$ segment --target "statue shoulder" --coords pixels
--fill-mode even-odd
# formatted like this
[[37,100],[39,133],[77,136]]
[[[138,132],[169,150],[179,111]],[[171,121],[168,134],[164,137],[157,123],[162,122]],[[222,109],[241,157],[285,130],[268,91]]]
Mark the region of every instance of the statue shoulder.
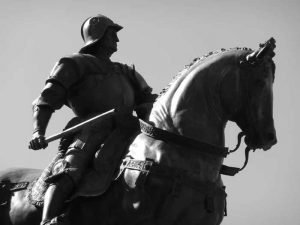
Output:
[[135,69],[135,65],[133,64],[129,65],[117,62],[114,63],[121,68],[121,70],[125,76],[127,76],[135,90],[135,91],[140,93],[142,92],[146,93],[151,93],[152,91],[152,89],[148,84],[140,73]]
[[[63,63],[70,63],[77,67],[84,67],[87,64],[92,60],[94,60],[95,57],[91,55],[78,53],[74,53],[74,54],[67,55],[59,59],[58,64]],[[77,68],[79,69],[81,68]]]
[[88,56],[84,54],[76,53],[74,54],[68,55],[63,57],[58,60],[51,71],[49,76],[46,82],[58,83],[60,85],[67,89],[72,85],[77,82],[81,80],[85,71],[87,66],[86,66],[89,56]]
[[85,72],[94,64],[91,62],[95,61],[95,57],[91,55],[87,54],[77,53],[73,53],[75,54],[72,54],[64,56],[57,61],[53,68],[52,72],[58,67],[63,67],[67,69],[71,69],[80,75],[87,73]]
[[75,53],[72,54],[70,54],[63,57],[60,59],[69,59],[74,61],[79,62],[90,60],[95,58],[96,57],[89,54]]

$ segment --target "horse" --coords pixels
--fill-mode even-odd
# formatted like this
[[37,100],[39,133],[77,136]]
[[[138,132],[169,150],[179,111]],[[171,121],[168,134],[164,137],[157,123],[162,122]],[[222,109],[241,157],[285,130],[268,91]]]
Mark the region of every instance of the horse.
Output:
[[[230,168],[223,165],[223,160],[230,153],[226,147],[224,134],[227,121],[233,121],[239,126],[245,136],[246,152],[258,149],[269,150],[277,141],[273,118],[273,84],[275,76],[275,65],[273,61],[275,45],[275,41],[272,37],[255,51],[248,48],[235,48],[213,52],[195,60],[181,71],[162,92],[154,104],[147,121],[140,121],[141,131],[133,137],[131,143],[123,157],[117,178],[112,182],[108,190],[100,196],[92,197],[78,197],[68,204],[67,214],[70,224],[75,225],[87,224],[92,225],[110,224],[118,225],[123,224],[142,225],[192,225],[196,224],[217,225],[222,222],[226,208],[226,194],[221,175],[223,169]],[[41,170],[19,168],[3,171],[0,175],[0,180],[2,187],[0,194],[0,225],[38,225],[41,219],[41,210],[30,203],[27,198],[27,190],[16,189],[12,191],[7,186],[24,182],[31,182],[40,176]],[[242,170],[238,168],[235,172]]]

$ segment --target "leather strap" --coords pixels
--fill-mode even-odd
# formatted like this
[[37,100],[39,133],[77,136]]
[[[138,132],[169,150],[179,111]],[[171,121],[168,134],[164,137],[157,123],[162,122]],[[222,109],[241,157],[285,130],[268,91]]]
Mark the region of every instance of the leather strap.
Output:
[[198,174],[191,171],[183,170],[185,169],[173,168],[165,165],[161,165],[156,163],[151,160],[143,160],[129,159],[125,159],[123,162],[122,173],[124,169],[126,169],[137,170],[145,173],[148,175],[152,174],[158,176],[170,179],[178,183],[178,182],[192,187],[199,190],[202,190],[206,192],[215,190],[216,186],[216,183],[206,182],[201,181],[197,178]]
[[4,188],[10,191],[10,192],[14,192],[23,190],[27,189],[27,188],[29,184],[29,182],[20,182],[16,183],[2,182],[4,183],[0,183],[0,188]]
[[[140,127],[141,131],[146,135],[156,139],[165,141],[166,142],[171,142],[179,145],[196,149],[202,153],[207,154],[211,154],[219,156],[225,157],[229,154],[237,150],[240,145],[241,139],[244,134],[240,133],[237,147],[233,150],[229,151],[227,147],[221,147],[198,141],[194,139],[190,138],[184,136],[169,132],[153,126],[143,120],[139,119]],[[248,146],[245,150],[245,160],[244,164],[242,168],[226,166],[227,165],[222,165],[220,172],[220,174],[231,176],[233,176],[245,168],[248,162],[250,148]]]
[[205,154],[211,154],[219,156],[226,157],[228,154],[228,148],[224,147],[221,147],[213,145],[203,142],[187,137],[173,133],[169,132],[153,126],[144,121],[140,119],[139,122],[140,122],[140,126],[142,133],[146,134],[146,135],[156,139],[162,140],[166,142],[171,142],[176,144],[179,145],[196,149],[201,152]]

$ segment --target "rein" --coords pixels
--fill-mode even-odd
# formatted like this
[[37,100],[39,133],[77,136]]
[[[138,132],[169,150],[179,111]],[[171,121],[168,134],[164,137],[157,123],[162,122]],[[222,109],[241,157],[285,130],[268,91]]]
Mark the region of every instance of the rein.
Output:
[[[141,132],[149,137],[167,142],[171,142],[185,147],[190,147],[196,149],[202,153],[225,157],[230,154],[236,151],[240,147],[242,137],[246,135],[242,132],[238,134],[238,143],[234,150],[230,150],[226,147],[222,147],[203,142],[187,137],[180,135],[155,127],[148,123],[140,119],[139,118],[140,128]],[[249,157],[249,153],[251,149],[247,146],[245,150],[245,160],[244,164],[241,168],[233,167],[222,165],[220,172],[220,174],[231,176],[233,176],[245,168],[248,162]]]
[[[247,165],[249,160],[249,153],[251,149],[251,148],[247,146],[245,149],[245,160],[243,166],[240,168],[235,167],[231,167],[224,165],[223,164],[220,173],[224,175],[233,176],[244,169]],[[228,154],[229,154],[233,153],[239,149],[241,142],[242,138],[246,135],[244,132],[240,132],[238,135],[238,142],[236,146],[233,150],[229,150]],[[254,148],[253,151],[255,151]]]
[[190,138],[163,130],[159,128],[153,126],[140,119],[139,121],[140,123],[141,132],[155,139],[158,139],[166,142],[170,142],[174,143],[178,145],[190,147],[199,149],[202,153],[211,154],[219,156],[225,157],[229,154],[228,150],[229,149],[225,147],[221,147],[202,142],[198,141],[194,139]]

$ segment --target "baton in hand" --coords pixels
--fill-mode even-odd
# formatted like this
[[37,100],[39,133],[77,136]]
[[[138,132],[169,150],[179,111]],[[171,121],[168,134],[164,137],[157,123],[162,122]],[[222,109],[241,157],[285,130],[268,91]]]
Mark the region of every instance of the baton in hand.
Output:
[[49,143],[56,140],[61,138],[67,135],[78,131],[95,123],[106,119],[115,113],[116,112],[115,108],[104,113],[98,115],[80,123],[59,133],[53,135],[46,138],[45,140],[48,144]]

